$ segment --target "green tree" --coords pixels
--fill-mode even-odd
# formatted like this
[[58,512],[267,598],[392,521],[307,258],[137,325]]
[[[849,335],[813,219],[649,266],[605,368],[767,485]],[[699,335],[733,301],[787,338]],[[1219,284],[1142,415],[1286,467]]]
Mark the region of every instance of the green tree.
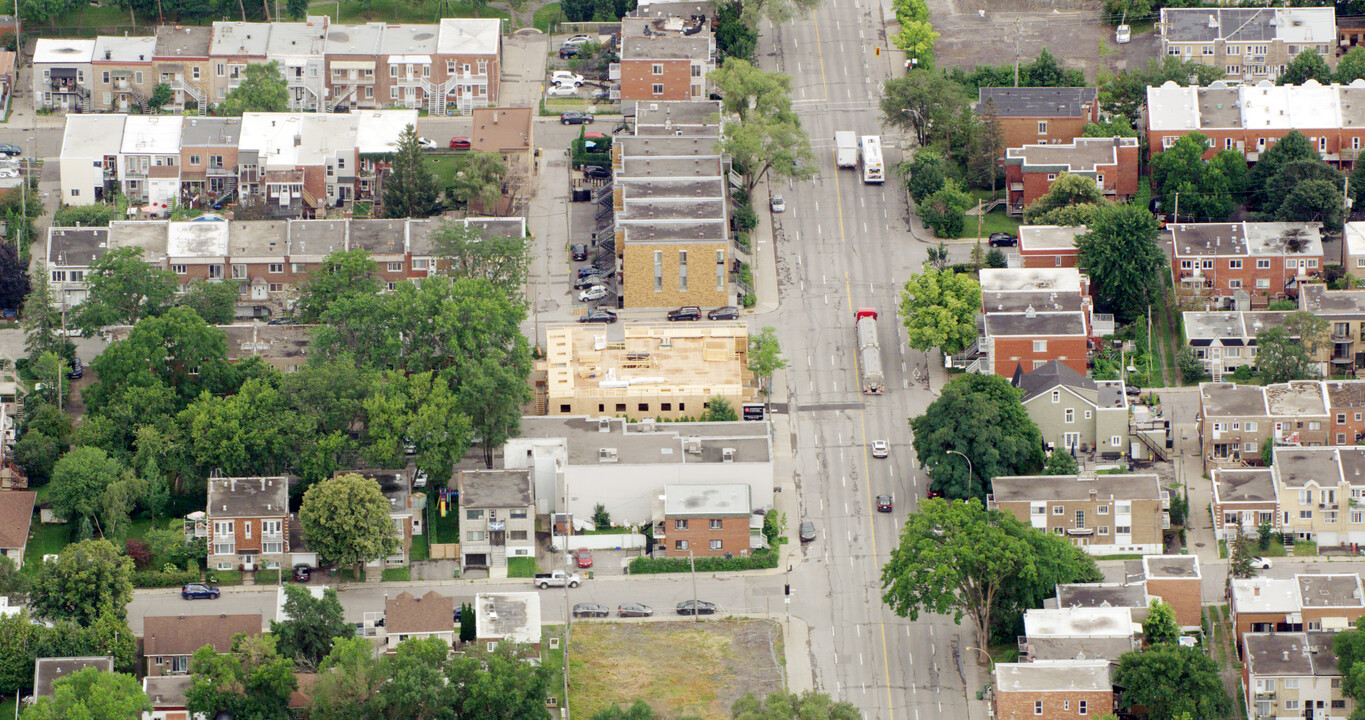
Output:
[[737,115],[742,123],[757,116],[789,111],[791,107],[790,93],[792,85],[791,77],[782,73],[765,71],[746,60],[732,58],[721,67],[711,73],[709,77],[723,98],[722,107],[724,113]]
[[215,468],[230,477],[279,475],[291,469],[299,448],[309,440],[304,419],[288,407],[288,399],[281,394],[275,384],[279,376],[246,380],[236,394],[224,397],[204,394],[181,412],[178,419],[184,430],[183,452],[206,475]]
[[1119,705],[1122,710],[1145,707],[1151,720],[1174,720],[1185,712],[1196,718],[1227,717],[1230,712],[1235,712],[1219,675],[1217,665],[1200,649],[1171,644],[1159,644],[1141,652],[1135,651],[1122,655],[1113,676],[1113,683],[1124,688]]
[[591,720],[656,720],[657,716],[651,706],[643,700],[638,699],[628,708],[623,708],[619,705],[613,704],[601,709],[592,716]]
[[478,362],[472,363],[465,369],[456,398],[456,406],[462,414],[468,417],[470,426],[480,440],[486,467],[492,469],[496,450],[518,434],[523,409],[533,398],[526,372],[495,357],[487,357]]
[[281,655],[292,658],[298,668],[308,671],[316,670],[328,656],[337,641],[355,637],[354,627],[346,621],[335,588],[325,588],[322,598],[316,597],[301,585],[286,585],[282,617],[286,619],[271,622],[271,633],[277,639],[277,650]]
[[1073,87],[1083,85],[1085,81],[1083,74],[1078,71],[1064,69],[1047,48],[1043,48],[1037,58],[1031,63],[1021,69],[1021,83],[1029,87]]
[[1365,78],[1365,47],[1355,46],[1346,52],[1338,61],[1334,81],[1340,84],[1348,84],[1357,79]]
[[179,304],[192,310],[209,324],[218,325],[231,324],[236,318],[235,307],[240,295],[242,284],[236,281],[227,281],[211,282],[204,280],[195,280],[190,282],[180,300]]
[[445,188],[446,196],[465,206],[477,200],[484,213],[491,214],[497,210],[497,204],[502,195],[502,187],[507,174],[507,169],[501,155],[496,153],[471,151],[456,159],[455,168],[451,178],[451,183]]
[[26,297],[30,290],[30,281],[26,262],[21,261],[18,256],[18,250],[15,244],[9,243],[0,244],[0,308],[18,310],[23,306]]
[[1101,206],[1110,204],[1092,178],[1062,172],[1051,186],[1048,192],[1024,209],[1025,222],[1032,224],[1040,223],[1042,215],[1063,208],[1084,205],[1092,205]]
[[883,95],[880,102],[884,123],[904,131],[914,133],[918,147],[927,147],[939,140],[944,140],[956,127],[957,121],[970,102],[959,84],[927,69],[913,69],[903,77],[889,79],[883,85]]
[[[404,445],[410,442],[416,447],[416,466],[441,485],[450,477],[454,466],[471,445],[472,419],[461,410],[461,397],[443,377],[429,371],[406,376],[391,370],[386,376],[389,382],[378,386],[364,404],[368,415],[367,442],[364,453],[376,466],[387,467],[399,462]],[[494,377],[477,379],[479,386],[492,389],[501,388],[506,381],[506,373]],[[490,403],[490,417],[480,419],[498,424],[503,408],[495,398],[483,400]],[[510,387],[504,389],[509,393],[520,393]],[[471,404],[482,401],[476,399],[468,399]]]
[[902,322],[906,329],[909,347],[922,351],[937,347],[941,352],[951,355],[961,352],[977,338],[975,317],[981,306],[981,290],[977,281],[968,274],[959,274],[949,270],[935,270],[926,268],[924,272],[912,275],[901,291],[900,311]]
[[27,472],[31,487],[37,487],[48,483],[55,464],[63,452],[61,445],[54,439],[40,432],[25,433],[13,446],[13,459]]
[[522,287],[526,280],[529,260],[529,244],[528,239],[488,234],[481,228],[457,222],[445,222],[429,237],[441,262],[441,271],[454,278],[483,278],[497,286],[506,288],[513,297],[520,298]]
[[388,502],[374,481],[353,473],[320,481],[308,489],[304,496],[299,512],[299,518],[310,548],[318,553],[321,560],[340,566],[354,566],[358,578],[365,562],[391,555],[398,547],[389,513]]
[[328,654],[319,665],[313,688],[311,718],[315,720],[368,720],[371,716],[371,705],[388,679],[387,660],[376,657],[370,639],[351,637],[336,640]]
[[[799,695],[782,691],[772,693],[761,701],[753,692],[748,692],[731,706],[732,720],[858,720],[863,716],[852,703],[845,701],[835,701],[826,694],[807,690]],[[637,701],[636,707],[631,708],[630,713],[621,715],[622,720],[650,720],[636,714],[636,708],[643,703]]]
[[1257,349],[1257,365],[1262,381],[1266,383],[1277,383],[1295,380],[1316,378],[1319,374],[1305,344],[1293,337],[1284,327],[1270,327],[1257,333],[1256,339]]
[[105,490],[122,476],[124,469],[120,463],[98,448],[78,447],[73,449],[56,462],[53,472],[49,499],[54,513],[71,523],[78,524],[85,518],[96,518],[102,512]]
[[[1196,60],[1183,60],[1177,57],[1167,56],[1160,59],[1150,59],[1145,68],[1131,68],[1110,77],[1100,88],[1101,107],[1105,112],[1126,117],[1134,127],[1139,127],[1147,97],[1147,88],[1160,86],[1167,82],[1173,82],[1181,86],[1195,85],[1206,88],[1211,82],[1224,78],[1223,68],[1203,64]],[[1130,13],[1129,18],[1137,17]]]
[[31,584],[29,576],[21,572],[13,559],[8,557],[0,557],[0,595],[8,598],[12,607],[21,604],[26,598]]
[[787,367],[788,363],[781,353],[780,345],[776,335],[776,328],[771,326],[765,326],[758,335],[754,335],[749,338],[747,367],[763,386],[765,395],[770,394],[771,390],[771,376],[776,371]]
[[75,310],[73,323],[89,334],[102,327],[115,324],[136,324],[141,317],[159,315],[171,303],[177,284],[173,273],[153,266],[144,260],[142,247],[121,247],[110,250],[93,263],[86,275],[87,297]]
[[1310,180],[1295,186],[1279,205],[1275,213],[1275,220],[1294,222],[1321,222],[1324,229],[1330,232],[1341,232],[1344,221],[1343,199],[1340,188],[1325,180]]
[[1119,137],[1138,137],[1138,133],[1127,119],[1120,116],[1115,116],[1097,123],[1087,123],[1083,128],[1082,137],[1098,137],[1102,138]]
[[926,198],[938,192],[952,176],[954,168],[942,154],[931,148],[920,148],[915,151],[911,160],[902,165],[902,171],[909,192],[917,204]]
[[[1220,222],[1226,219],[1235,208],[1230,179],[1224,175],[1223,169],[1229,166],[1230,161],[1227,157],[1216,163],[1203,161],[1203,156],[1208,147],[1208,138],[1200,133],[1191,133],[1180,138],[1169,148],[1157,154],[1151,161],[1152,177],[1164,202],[1174,205],[1176,196],[1180,198],[1181,217],[1186,217]],[[1245,169],[1245,159],[1240,163]]]
[[290,19],[296,21],[300,21],[304,20],[307,14],[308,6],[308,0],[286,0],[285,15]]
[[721,146],[722,152],[730,154],[736,164],[744,170],[744,190],[751,195],[756,187],[766,177],[800,180],[812,177],[815,157],[808,138],[795,111],[788,109],[765,115],[751,114],[748,120],[723,124]]
[[1280,75],[1276,81],[1278,85],[1301,85],[1306,81],[1311,79],[1329,86],[1333,80],[1333,72],[1321,55],[1316,52],[1312,46],[1305,46]]
[[975,498],[962,502],[950,502],[940,497],[920,502],[917,512],[908,515],[897,545],[882,570],[883,601],[897,614],[913,621],[923,612],[952,615],[959,625],[965,615],[973,621],[978,647],[989,647],[992,612],[1002,585],[1012,577],[1028,578],[1037,572],[1029,544],[1010,528],[1019,524],[1013,517],[995,510],[988,510]]
[[1174,612],[1170,605],[1158,599],[1152,599],[1149,604],[1148,616],[1143,622],[1143,631],[1144,643],[1148,646],[1177,644],[1181,635],[1181,631]]
[[341,305],[340,300],[356,298],[367,299],[377,294],[380,288],[380,280],[378,264],[372,260],[367,250],[360,249],[345,251],[336,251],[326,256],[321,264],[310,272],[308,277],[299,289],[299,296],[295,306],[295,312],[301,321],[307,323],[317,323],[328,310]]
[[1333,652],[1336,656],[1338,669],[1342,679],[1342,692],[1347,696],[1359,700],[1365,693],[1365,659],[1365,619],[1357,619],[1352,629],[1337,633],[1333,642]]
[[906,53],[917,68],[929,68],[933,67],[934,49],[934,43],[940,35],[927,20],[911,20],[902,24],[900,31],[890,38],[891,43]]
[[1064,538],[1038,531],[1023,523],[1013,523],[1004,527],[1029,545],[1035,573],[1009,577],[1001,584],[992,613],[993,636],[1017,636],[1023,632],[1023,616],[1027,610],[1042,607],[1047,599],[1055,596],[1058,584],[1102,582],[1104,578],[1093,557]]
[[727,60],[733,58],[752,63],[757,46],[758,33],[755,28],[744,23],[742,19],[743,5],[739,0],[729,0],[718,5],[716,12],[716,25],[715,36],[717,47],[722,57]]
[[1048,455],[1044,465],[1043,474],[1051,476],[1060,475],[1076,475],[1080,470],[1078,460],[1068,452],[1057,450]]
[[63,327],[62,314],[54,304],[48,279],[49,275],[45,264],[40,260],[35,263],[31,289],[24,301],[22,313],[22,322],[25,332],[25,346],[30,358],[35,358],[46,352],[52,352],[59,355],[63,355],[68,341],[57,334]]
[[935,237],[944,238],[956,238],[962,236],[965,226],[965,211],[973,206],[973,200],[956,181],[951,179],[946,181],[941,189],[926,198],[916,209],[924,222],[934,233]]
[[728,400],[719,396],[711,396],[705,404],[705,409],[699,419],[703,422],[726,422],[739,420],[737,412]]
[[445,675],[449,688],[459,688],[459,693],[452,693],[451,702],[456,720],[498,720],[504,718],[515,718],[529,720],[549,720],[550,716],[544,700],[551,691],[552,669],[542,664],[525,662],[518,654],[520,650],[515,643],[501,642],[492,652],[480,646],[455,655],[446,664]]
[[1249,173],[1247,184],[1249,205],[1260,209],[1267,201],[1278,200],[1269,196],[1269,181],[1277,175],[1282,167],[1296,160],[1316,160],[1320,159],[1316,146],[1298,131],[1292,130],[1259,154],[1258,160]]
[[993,99],[988,98],[978,109],[980,121],[975,132],[971,136],[965,165],[967,182],[973,187],[995,191],[997,178],[1000,174],[998,166],[1005,153],[1003,130]]
[[1292,191],[1302,184],[1315,180],[1325,181],[1334,188],[1335,204],[1341,205],[1341,190],[1345,178],[1342,173],[1324,162],[1315,158],[1289,161],[1282,165],[1279,171],[1267,181],[1266,190],[1267,198],[1260,208],[1264,213],[1276,214]]
[[202,392],[223,393],[234,391],[243,370],[253,366],[239,363],[235,368],[228,363],[225,331],[207,324],[193,310],[176,307],[157,317],[144,319],[136,324],[126,338],[112,343],[90,362],[99,380],[82,391],[89,412],[101,412],[135,389],[151,391],[164,387],[172,392],[176,402],[187,403]]
[[1302,345],[1309,356],[1315,356],[1318,352],[1329,340],[1329,330],[1330,326],[1327,320],[1308,311],[1294,311],[1285,316],[1281,323],[1281,327]]
[[1093,280],[1098,304],[1113,313],[1120,322],[1127,323],[1145,312],[1157,299],[1161,290],[1161,270],[1165,265],[1165,256],[1157,243],[1159,227],[1155,218],[1146,208],[1132,204],[1103,206],[1098,212],[1087,232],[1077,238],[1078,264]]
[[212,717],[225,712],[234,717],[284,720],[289,717],[288,704],[290,696],[298,686],[292,660],[277,655],[274,638],[269,635],[250,636],[238,633],[234,638],[230,653],[219,655],[211,645],[196,650],[190,661],[190,672],[193,678],[191,686],[186,692],[186,706],[191,714]]
[[462,607],[459,628],[459,640],[463,643],[474,641],[477,637],[477,632],[476,615],[471,603],[465,603]]
[[445,662],[449,654],[449,646],[441,638],[430,637],[421,639],[411,638],[400,643],[388,664],[388,680],[379,690],[379,705],[387,710],[389,718],[453,718],[458,716],[454,711],[450,689],[455,686],[448,684],[443,672]]
[[1230,542],[1229,574],[1234,578],[1244,579],[1254,577],[1256,572],[1252,562],[1253,557],[1250,540],[1240,528]]
[[277,61],[271,61],[263,64],[255,63],[247,64],[242,73],[242,80],[238,86],[229,90],[220,108],[221,114],[229,116],[240,116],[247,112],[286,112],[289,108],[289,94],[288,87]]
[[1203,360],[1197,357],[1193,349],[1185,346],[1176,353],[1176,362],[1181,377],[1181,381],[1187,384],[1192,384],[1206,379],[1207,374]]
[[747,24],[753,27],[757,27],[761,19],[766,19],[776,26],[783,25],[794,19],[807,17],[812,10],[820,5],[821,0],[743,0],[743,16]]
[[151,712],[151,706],[137,679],[131,675],[120,673],[108,673],[92,667],[88,667],[53,682],[51,697],[40,697],[23,711],[22,720],[140,720],[144,711]]
[[[929,405],[924,414],[910,420],[913,436],[913,446],[920,464],[931,478],[933,488],[954,499],[982,498],[990,492],[990,480],[996,476],[1029,474],[1037,470],[1043,463],[1042,435],[1021,404],[1022,392],[1000,376],[973,374],[956,376],[945,385],[939,398]],[[948,451],[965,454],[970,460],[970,469],[964,459]]]
[[44,562],[34,577],[30,594],[30,609],[38,616],[50,619],[69,619],[83,626],[89,626],[101,616],[110,615],[121,620],[126,617],[126,607],[132,597],[133,560],[121,555],[109,540],[84,540],[65,547],[56,562]]
[[174,97],[171,87],[165,83],[158,83],[154,88],[151,96],[147,101],[148,111],[154,114],[160,113],[163,107],[171,102]]
[[414,125],[409,125],[401,133],[397,142],[397,147],[391,158],[391,167],[384,180],[383,186],[383,205],[385,218],[425,218],[437,213],[439,193],[434,177],[427,165],[426,156],[419,142]]

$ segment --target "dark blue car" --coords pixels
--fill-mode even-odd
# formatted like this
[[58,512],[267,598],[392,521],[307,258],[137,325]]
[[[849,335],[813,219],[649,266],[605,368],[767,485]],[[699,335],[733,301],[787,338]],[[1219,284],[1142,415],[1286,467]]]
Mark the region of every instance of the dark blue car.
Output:
[[201,583],[192,583],[182,586],[182,598],[187,600],[198,599],[217,599],[220,595],[220,589]]

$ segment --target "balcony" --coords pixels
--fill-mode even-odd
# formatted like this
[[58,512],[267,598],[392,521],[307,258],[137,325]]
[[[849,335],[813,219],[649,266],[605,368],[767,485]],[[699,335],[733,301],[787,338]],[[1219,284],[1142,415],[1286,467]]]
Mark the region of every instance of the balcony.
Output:
[[1104,337],[1114,334],[1116,326],[1113,314],[1096,313],[1092,313],[1092,335],[1098,337]]

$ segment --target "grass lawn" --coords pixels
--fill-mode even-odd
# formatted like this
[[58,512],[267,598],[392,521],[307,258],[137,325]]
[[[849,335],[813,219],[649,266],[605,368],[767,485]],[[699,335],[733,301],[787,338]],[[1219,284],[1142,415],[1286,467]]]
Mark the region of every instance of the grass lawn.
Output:
[[511,557],[507,559],[508,565],[508,578],[529,578],[534,577],[538,570],[535,559],[530,557]]
[[562,19],[562,15],[559,2],[554,2],[541,7],[535,11],[532,20],[532,26],[544,32],[549,33],[553,32],[554,28]]
[[[563,676],[564,664],[564,656],[562,642],[564,631],[564,625],[545,625],[542,629],[542,666],[548,668],[551,673],[551,680],[549,688],[550,695],[557,700],[559,707],[564,707],[565,700]],[[558,647],[551,647],[553,639],[559,640]]]
[[280,583],[280,569],[263,569],[256,571],[254,580],[256,585],[275,585]]
[[382,571],[382,581],[408,581],[410,578],[408,567],[398,567],[396,568],[387,568]]
[[69,541],[68,526],[59,524],[47,525],[38,523],[35,518],[32,528],[31,536],[25,552],[24,571],[35,573],[41,565],[44,555],[53,554],[59,554]]
[[427,530],[430,535],[428,542],[433,544],[452,543],[459,543],[459,525],[456,509],[449,509],[445,517],[441,517],[438,504],[433,503],[429,507],[428,518],[428,526]]
[[428,535],[424,534],[412,538],[412,543],[410,555],[410,560],[415,561],[424,561],[430,558]]
[[1316,542],[1299,540],[1294,543],[1293,550],[1294,557],[1310,557],[1318,555]]
[[442,191],[452,183],[455,175],[462,166],[462,155],[428,155],[426,159],[429,171],[436,176],[437,187]]
[[[993,232],[1003,232],[1016,235],[1021,224],[1020,220],[1007,215],[1004,208],[999,208],[986,214],[981,223],[981,238],[984,242]],[[975,238],[977,229],[977,215],[965,215],[964,238]]]
[[208,575],[212,578],[211,583],[220,586],[237,585],[242,585],[242,572],[238,570],[209,570]]

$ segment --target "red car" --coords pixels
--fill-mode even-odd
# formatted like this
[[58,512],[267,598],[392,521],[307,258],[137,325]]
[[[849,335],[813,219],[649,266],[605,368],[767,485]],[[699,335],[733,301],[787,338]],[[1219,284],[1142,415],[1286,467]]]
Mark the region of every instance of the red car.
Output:
[[472,146],[469,138],[462,136],[452,138],[449,144],[449,149],[465,150],[469,150]]
[[578,568],[591,568],[593,565],[593,560],[590,551],[587,549],[578,549],[575,554],[576,556]]

